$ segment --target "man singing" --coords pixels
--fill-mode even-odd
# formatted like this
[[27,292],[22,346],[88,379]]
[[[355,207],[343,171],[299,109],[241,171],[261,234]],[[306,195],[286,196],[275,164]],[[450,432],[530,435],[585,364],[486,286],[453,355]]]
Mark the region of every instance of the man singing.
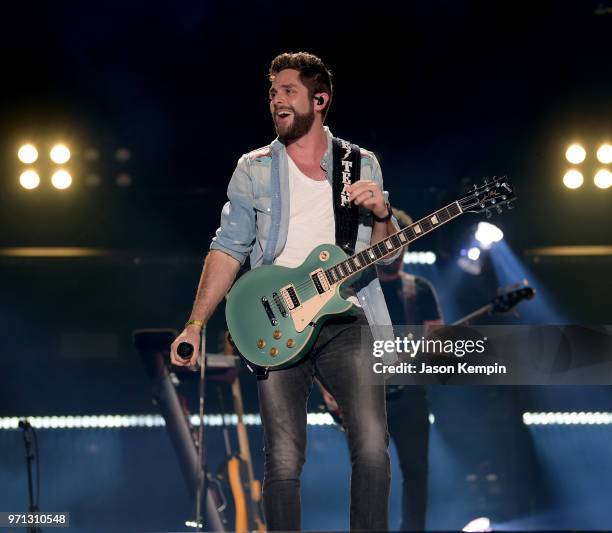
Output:
[[[267,263],[297,268],[316,245],[336,242],[341,231],[333,191],[339,177],[334,169],[332,135],[324,123],[333,95],[330,73],[320,59],[308,53],[284,53],[273,59],[269,72],[271,86],[269,91],[270,111],[278,137],[270,145],[241,156],[228,187],[228,201],[222,210],[221,223],[207,255],[190,319],[172,345],[171,360],[176,365],[194,364],[198,356],[197,348],[189,361],[181,359],[176,352],[178,344],[185,341],[198,348],[201,329],[230,288],[241,266],[250,254],[251,269]],[[307,402],[315,376],[332,393],[343,413],[352,466],[350,525],[352,530],[387,530],[390,473],[384,387],[364,384],[371,372],[371,362],[360,353],[362,330],[391,324],[378,279],[374,276],[365,277],[348,298],[354,303],[352,315],[327,320],[310,352],[295,365],[258,376],[258,390],[265,445],[264,508],[268,531],[295,531],[301,528],[300,477],[305,458]],[[342,197],[358,208],[353,248],[358,252],[398,231],[385,196],[379,163],[373,153],[355,147],[356,156],[360,162],[359,180],[344,186]],[[397,257],[397,253],[380,261],[387,264]]]

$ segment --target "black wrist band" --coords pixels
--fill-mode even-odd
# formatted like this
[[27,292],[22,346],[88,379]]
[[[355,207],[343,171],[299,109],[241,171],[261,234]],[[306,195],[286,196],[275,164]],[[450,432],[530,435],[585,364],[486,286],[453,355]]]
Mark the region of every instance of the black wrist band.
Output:
[[391,219],[392,215],[392,211],[391,207],[387,202],[387,207],[388,211],[387,215],[381,218],[376,216],[373,212],[372,214],[375,221],[380,223],[389,221]]

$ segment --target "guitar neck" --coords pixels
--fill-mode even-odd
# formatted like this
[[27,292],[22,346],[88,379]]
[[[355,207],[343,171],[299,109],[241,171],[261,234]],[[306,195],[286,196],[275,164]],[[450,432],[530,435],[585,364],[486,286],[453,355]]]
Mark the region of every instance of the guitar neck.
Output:
[[475,319],[480,317],[491,313],[493,309],[493,304],[488,304],[480,308],[467,315],[452,323],[451,326],[457,326],[466,325]]
[[389,236],[375,244],[325,270],[325,274],[330,283],[338,283],[355,275],[377,261],[393,254],[408,244],[433,231],[438,227],[461,215],[464,211],[459,201],[454,202],[415,222],[403,229]]

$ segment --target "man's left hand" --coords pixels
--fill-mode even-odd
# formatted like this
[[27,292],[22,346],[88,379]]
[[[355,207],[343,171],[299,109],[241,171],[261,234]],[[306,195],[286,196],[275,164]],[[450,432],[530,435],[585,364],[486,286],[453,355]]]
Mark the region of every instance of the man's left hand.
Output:
[[370,180],[360,180],[355,183],[345,186],[345,190],[349,193],[350,199],[356,205],[360,205],[372,211],[377,217],[382,218],[387,215],[388,209],[382,191],[377,182]]

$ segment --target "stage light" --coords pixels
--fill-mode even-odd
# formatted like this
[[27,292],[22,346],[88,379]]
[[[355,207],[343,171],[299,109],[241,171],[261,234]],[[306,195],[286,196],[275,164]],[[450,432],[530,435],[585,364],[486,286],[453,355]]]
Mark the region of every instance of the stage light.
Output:
[[99,175],[94,173],[86,175],[85,180],[84,180],[86,185],[92,187],[96,187],[100,185],[101,183],[101,179]]
[[125,173],[122,173],[116,176],[116,183],[119,187],[126,188],[132,185],[132,178],[129,174]]
[[31,144],[25,144],[19,148],[18,153],[18,157],[21,162],[26,164],[30,164],[35,162],[38,158],[38,152],[36,148]]
[[480,256],[481,252],[481,250],[477,247],[471,247],[467,252],[467,256],[470,260],[475,261],[477,261]]
[[70,151],[65,145],[61,144],[57,144],[51,149],[50,153],[50,157],[53,162],[57,164],[64,164],[70,159],[71,155]]
[[115,157],[117,161],[124,163],[128,161],[131,157],[131,151],[126,148],[119,148],[115,153]]
[[332,417],[329,413],[307,413],[307,421],[308,425],[319,426],[325,426],[334,425],[335,423]]
[[593,425],[612,425],[612,412],[525,412],[523,415],[523,423],[527,426],[556,425],[576,426]]
[[612,145],[606,143],[606,144],[601,145],[597,151],[597,158],[600,162],[604,164],[608,164],[612,163]]
[[404,264],[424,264],[431,265],[435,263],[437,258],[435,253],[431,251],[419,252],[413,251],[405,252],[403,259]]
[[571,189],[576,189],[582,186],[584,179],[582,173],[574,169],[567,171],[563,178],[563,182],[565,186]]
[[481,271],[482,271],[482,267],[481,263],[477,260],[472,260],[467,257],[463,256],[457,260],[458,266],[465,272],[471,275],[480,275]]
[[573,164],[579,164],[583,162],[586,157],[586,151],[582,146],[577,144],[572,144],[574,145],[569,146],[565,154],[568,161]]
[[99,151],[95,148],[88,148],[83,151],[83,158],[85,161],[92,162],[98,161],[100,159],[100,155]]
[[20,185],[26,189],[30,190],[34,189],[39,186],[40,182],[40,178],[37,172],[33,170],[28,170],[23,172],[20,176]]
[[498,242],[502,240],[504,235],[502,230],[496,226],[490,223],[484,222],[479,222],[478,225],[477,230],[475,233],[475,239],[480,242],[483,248],[488,248],[494,243]]
[[462,530],[464,532],[471,532],[475,533],[480,532],[492,532],[490,519],[485,517],[481,517],[473,520],[468,523]]
[[606,189],[612,186],[612,172],[606,169],[601,169],[596,173],[594,178],[594,182],[597,187],[601,189]]
[[52,179],[52,183],[55,188],[62,190],[67,189],[72,183],[72,177],[67,171],[63,170],[58,170],[53,174]]
[[[165,421],[163,417],[157,414],[123,415],[112,415],[60,416],[26,417],[35,429],[51,429],[56,430],[67,429],[118,428],[144,428],[165,427]],[[336,424],[328,413],[317,413],[309,412],[307,416],[307,425],[312,426],[330,426]],[[20,418],[15,417],[0,417],[0,430],[17,430]],[[244,413],[243,419],[244,424],[248,426],[261,426],[261,416],[257,413]],[[205,414],[204,419],[205,426],[222,426],[221,414]],[[237,414],[225,414],[226,425],[236,426],[238,422]],[[199,415],[190,415],[189,422],[195,426],[199,426]],[[430,414],[430,423],[435,423],[433,418]]]

